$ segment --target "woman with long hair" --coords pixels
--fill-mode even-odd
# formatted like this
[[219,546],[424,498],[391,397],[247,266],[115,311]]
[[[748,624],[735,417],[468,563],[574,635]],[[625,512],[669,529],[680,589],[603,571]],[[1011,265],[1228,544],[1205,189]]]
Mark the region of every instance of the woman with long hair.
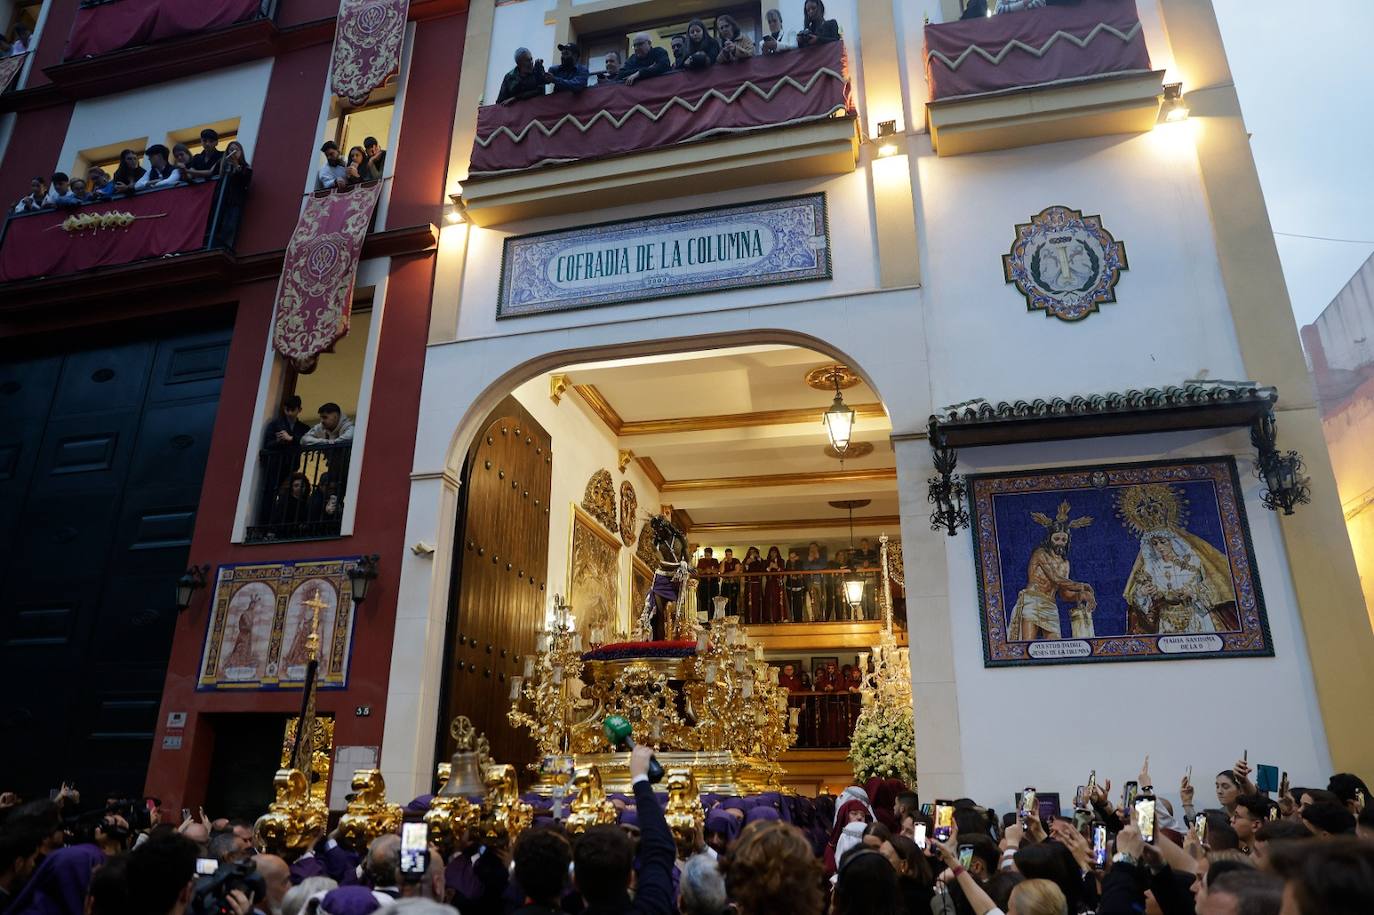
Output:
[[762,573],[766,570],[767,563],[762,559],[758,547],[750,546],[743,561],[743,570],[746,575],[744,585],[742,619],[747,624],[756,624],[764,622],[763,611],[763,601],[764,589]]
[[750,36],[742,34],[739,26],[734,17],[728,14],[722,14],[716,17],[717,37],[722,47],[717,57],[717,63],[727,64],[752,58],[755,52],[754,44]]
[[809,845],[799,830],[788,824],[776,821],[760,821],[747,826],[718,864],[726,883],[727,894],[739,915],[818,915],[822,911],[823,899],[820,887],[820,869]]
[[709,34],[703,21],[695,17],[688,24],[682,62],[683,69],[700,70],[708,68],[716,62],[721,52],[720,43]]
[[[769,574],[764,580],[762,623],[781,623],[787,620],[786,596],[784,589],[784,577],[780,574]],[[765,563],[765,571],[771,573],[781,573],[787,569],[779,547],[775,545],[769,549]]]
[[252,177],[252,169],[246,157],[243,145],[236,140],[230,141],[216,168],[216,172],[221,183],[219,193],[221,197],[218,220],[215,231],[214,246],[232,248],[235,242],[244,204]]
[[366,178],[366,157],[362,146],[354,146],[348,151],[345,180],[348,186],[353,186],[362,183]]
[[897,872],[888,858],[875,848],[861,845],[855,847],[842,856],[838,864],[831,909],[832,915],[903,915],[906,911],[900,892]]
[[139,165],[140,157],[134,150],[125,148],[119,153],[119,164],[112,178],[113,194],[127,194],[133,192],[135,184],[146,175],[146,170]]

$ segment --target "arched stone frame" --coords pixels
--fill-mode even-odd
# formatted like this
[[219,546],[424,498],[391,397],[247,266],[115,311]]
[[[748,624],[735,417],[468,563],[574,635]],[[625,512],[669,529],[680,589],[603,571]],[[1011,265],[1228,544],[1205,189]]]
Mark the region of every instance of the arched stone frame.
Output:
[[[907,607],[916,712],[917,760],[922,792],[957,797],[963,790],[944,538],[930,531],[925,481],[932,471],[923,429],[931,411],[921,291],[909,289],[712,313],[713,333],[701,334],[701,318],[689,315],[555,329],[433,346],[428,350],[405,543],[427,540],[437,546],[432,557],[404,553],[380,764],[388,783],[400,797],[429,792],[435,760],[433,734],[440,702],[443,639],[462,459],[483,418],[511,390],[531,378],[575,363],[762,344],[787,344],[809,348],[853,367],[880,397],[891,419],[907,577]],[[466,405],[454,404],[454,391],[477,392]]]

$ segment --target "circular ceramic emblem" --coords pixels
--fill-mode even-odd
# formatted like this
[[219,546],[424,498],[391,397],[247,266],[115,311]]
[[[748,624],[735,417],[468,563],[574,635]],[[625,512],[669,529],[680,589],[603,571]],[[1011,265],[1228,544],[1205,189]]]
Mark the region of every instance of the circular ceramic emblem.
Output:
[[1014,284],[1026,299],[1028,310],[1038,310],[1067,321],[1079,320],[1096,311],[1101,303],[1116,301],[1115,290],[1121,271],[1128,269],[1124,243],[1116,241],[1102,225],[1099,216],[1083,216],[1080,211],[1061,206],[1050,206],[1032,218],[1029,223],[1017,225],[1015,239],[1009,253],[1002,257],[1006,282]]

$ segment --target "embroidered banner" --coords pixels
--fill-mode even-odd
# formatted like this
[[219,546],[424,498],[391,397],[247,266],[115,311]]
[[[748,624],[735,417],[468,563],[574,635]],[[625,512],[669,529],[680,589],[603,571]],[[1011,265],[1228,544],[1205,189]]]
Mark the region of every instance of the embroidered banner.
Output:
[[194,2],[167,2],[163,0],[112,0],[108,2],[78,7],[63,58],[68,61],[190,34],[217,29],[263,16],[264,0],[198,0]]
[[29,52],[25,52],[0,59],[0,92],[5,92],[22,68]]
[[388,78],[399,70],[401,46],[408,14],[408,0],[341,0],[337,21],[332,57],[331,80],[333,94],[346,99],[355,106],[365,103],[370,93],[384,85]]
[[505,239],[497,311],[498,318],[630,302],[700,292],[828,278],[832,276],[825,195],[818,193],[737,206],[725,206],[643,219],[620,221]]
[[327,351],[348,332],[357,259],[382,187],[379,182],[340,192],[309,197],[287,248],[277,294],[273,346],[279,354],[292,361],[300,372],[312,372],[319,354]]
[[925,26],[925,51],[930,101],[935,101],[1011,89],[1150,70],[1150,61],[1135,4],[1118,0],[1090,0],[1074,6],[1050,6],[1023,12]]
[[[218,182],[149,191],[103,203],[85,205],[76,209],[46,210],[30,215],[10,216],[0,248],[0,282],[66,274],[101,266],[110,266],[202,248]],[[97,216],[109,217],[95,225]]]
[[1273,647],[1234,458],[1220,457],[1182,461],[1080,467],[969,476],[985,663],[987,667],[1125,660],[1273,656]]
[[308,660],[307,641],[318,615],[319,651],[319,689],[347,687],[354,619],[348,573],[359,557],[333,559],[223,565],[219,569],[196,689],[205,690],[300,688],[303,684]]
[[477,131],[471,158],[470,175],[480,175],[663,147],[688,141],[822,119],[853,111],[843,42],[834,42],[815,48],[768,55],[704,71],[675,71],[628,86],[618,83],[598,84],[576,95],[558,93],[506,105],[486,105],[479,109]]

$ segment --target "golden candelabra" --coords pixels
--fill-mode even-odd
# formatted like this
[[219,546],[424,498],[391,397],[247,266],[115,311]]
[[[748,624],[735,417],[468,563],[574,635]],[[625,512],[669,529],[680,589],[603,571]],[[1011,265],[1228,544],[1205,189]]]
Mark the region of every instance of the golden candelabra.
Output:
[[[539,634],[536,654],[525,658],[523,675],[512,677],[510,695],[513,704],[507,716],[512,725],[526,727],[535,738],[541,758],[569,752],[569,730],[578,698],[571,688],[572,681],[580,681],[583,671],[581,638],[572,611],[560,595],[555,595],[552,618],[546,628]],[[525,711],[521,698],[529,700],[530,712]]]
[[908,648],[898,647],[893,627],[891,584],[895,577],[900,584],[901,552],[900,544],[890,544],[885,534],[879,538],[880,548],[881,589],[879,595],[884,622],[879,644],[872,648],[872,670],[869,670],[870,652],[859,653],[858,666],[862,673],[861,696],[864,707],[875,706],[912,712],[911,677]]
[[[761,789],[776,782],[782,771],[776,760],[795,742],[796,717],[788,712],[788,691],[778,684],[778,671],[764,663],[761,644],[752,642],[736,617],[718,617],[705,628],[684,625],[677,634],[695,638],[695,651],[681,657],[647,649],[643,656],[584,658],[570,607],[555,596],[551,624],[540,635],[536,655],[525,659],[525,675],[512,684],[509,721],[530,730],[543,759],[571,755],[580,769],[595,764],[612,790],[627,790],[629,757],[608,744],[601,725],[608,715],[621,715],[631,722],[634,741],[654,746],[667,765],[689,765],[707,790]],[[535,790],[555,793],[565,780],[547,774]]]
[[353,800],[349,802],[347,810],[338,823],[337,834],[339,843],[346,848],[360,853],[365,850],[375,838],[383,834],[397,831],[402,820],[402,810],[399,805],[386,803],[385,783],[380,771],[376,769],[355,770],[352,781]]

